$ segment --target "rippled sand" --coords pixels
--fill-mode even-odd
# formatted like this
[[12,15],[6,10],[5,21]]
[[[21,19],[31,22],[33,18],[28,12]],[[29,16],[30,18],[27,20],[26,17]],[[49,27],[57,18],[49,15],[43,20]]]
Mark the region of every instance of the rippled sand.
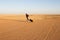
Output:
[[60,40],[60,15],[30,15],[29,19],[30,18],[33,19],[34,22],[27,21],[25,17],[25,15],[1,15],[0,18],[0,40]]

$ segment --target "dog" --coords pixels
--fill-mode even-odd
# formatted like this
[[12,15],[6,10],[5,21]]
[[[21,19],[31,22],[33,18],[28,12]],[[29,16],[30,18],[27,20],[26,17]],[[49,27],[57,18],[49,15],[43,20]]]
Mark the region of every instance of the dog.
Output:
[[33,20],[31,19],[28,20],[31,22],[33,22]]

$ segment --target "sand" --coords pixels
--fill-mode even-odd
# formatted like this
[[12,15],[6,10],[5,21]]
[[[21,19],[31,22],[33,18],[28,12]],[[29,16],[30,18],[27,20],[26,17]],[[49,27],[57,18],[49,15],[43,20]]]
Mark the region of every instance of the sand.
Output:
[[27,21],[25,17],[25,15],[1,15],[0,18],[0,40],[60,40],[60,15],[30,15],[29,19],[30,18],[33,19],[34,22]]

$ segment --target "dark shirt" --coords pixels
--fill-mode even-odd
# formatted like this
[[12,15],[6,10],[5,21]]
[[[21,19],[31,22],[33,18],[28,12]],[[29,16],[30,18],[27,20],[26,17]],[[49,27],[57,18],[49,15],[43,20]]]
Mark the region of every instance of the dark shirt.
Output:
[[26,13],[26,17],[29,17],[28,13],[27,15]]

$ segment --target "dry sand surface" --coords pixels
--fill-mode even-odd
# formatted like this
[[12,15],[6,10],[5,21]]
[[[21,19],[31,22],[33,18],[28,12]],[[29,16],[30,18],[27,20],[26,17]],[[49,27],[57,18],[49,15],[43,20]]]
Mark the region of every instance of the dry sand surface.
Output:
[[60,15],[30,15],[30,18],[34,20],[34,22],[30,22],[26,20],[25,15],[0,15],[0,40],[60,40]]

